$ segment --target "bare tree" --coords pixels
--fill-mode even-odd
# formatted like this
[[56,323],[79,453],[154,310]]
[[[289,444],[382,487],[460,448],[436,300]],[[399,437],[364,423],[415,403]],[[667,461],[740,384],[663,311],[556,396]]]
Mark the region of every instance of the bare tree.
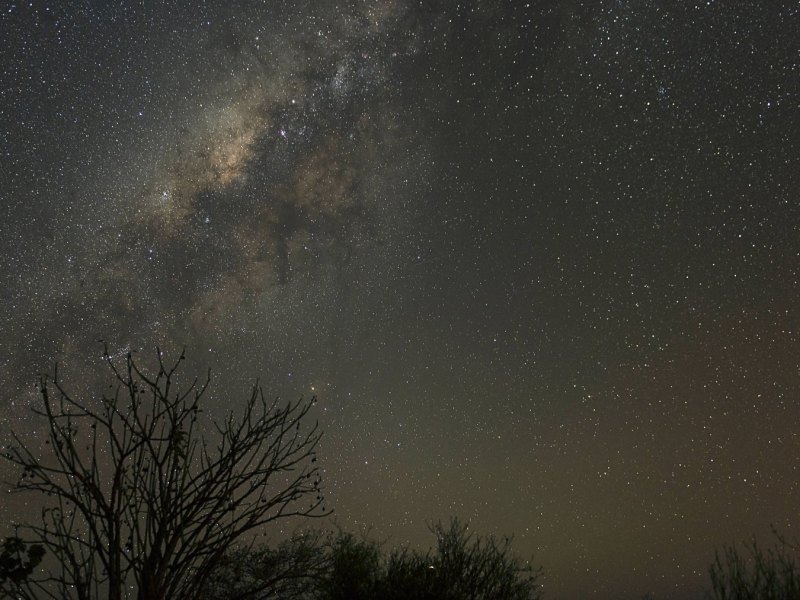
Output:
[[103,356],[115,380],[96,405],[74,399],[64,387],[56,369],[53,378],[41,377],[40,392],[43,408],[35,411],[48,421],[48,450],[43,458],[16,435],[3,456],[22,469],[14,490],[38,492],[55,500],[43,513],[42,523],[27,527],[34,539],[44,545],[58,564],[38,578],[29,578],[24,596],[35,597],[90,599],[187,600],[196,598],[210,572],[238,538],[268,523],[291,516],[322,516],[327,514],[323,506],[315,450],[321,435],[317,426],[302,427],[315,399],[285,404],[268,401],[257,382],[246,403],[243,416],[209,424],[215,442],[209,445],[202,434],[200,402],[210,381],[194,381],[181,389],[176,373],[185,356],[166,366],[159,350],[156,373],[148,374],[129,353],[123,367],[114,363],[106,348]]
[[311,598],[317,581],[326,575],[329,559],[326,550],[326,536],[320,531],[305,531],[284,540],[276,546],[262,545],[239,546],[228,552],[212,571],[198,600],[294,600]]
[[800,544],[797,540],[790,542],[773,528],[773,532],[778,542],[765,550],[754,539],[744,544],[740,552],[738,544],[727,545],[715,551],[715,558],[709,569],[712,591],[706,596],[712,600],[795,600],[800,597]]

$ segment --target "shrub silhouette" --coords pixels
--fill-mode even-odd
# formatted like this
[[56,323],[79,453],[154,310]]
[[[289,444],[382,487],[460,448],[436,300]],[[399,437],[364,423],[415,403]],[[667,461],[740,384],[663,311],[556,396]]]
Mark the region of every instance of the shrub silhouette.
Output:
[[[312,584],[295,595],[282,595],[282,599],[341,600],[537,600],[542,596],[538,580],[541,571],[521,561],[511,553],[511,538],[482,537],[469,533],[467,526],[454,518],[446,525],[437,522],[430,530],[436,537],[436,548],[426,553],[403,548],[384,553],[382,545],[367,538],[341,532],[326,539],[318,535],[315,539],[321,540],[318,550],[322,558],[321,569],[308,577]],[[232,580],[228,585],[228,593],[212,597],[217,600],[249,597],[267,599],[268,595],[241,596]],[[257,559],[258,550],[238,556],[238,560],[249,562]]]
[[212,571],[204,586],[202,596],[203,600],[226,600],[232,598],[242,600],[250,598],[306,598],[310,596],[316,581],[326,573],[326,557],[323,551],[322,534],[313,532],[286,540],[274,549],[264,545],[257,548],[241,547],[229,552]]
[[726,546],[715,552],[715,559],[709,570],[712,586],[710,597],[716,600],[800,600],[800,573],[796,560],[798,544],[790,544],[781,536],[776,533],[779,542],[772,547],[764,550],[754,541],[743,545],[741,551],[734,545]]
[[4,596],[13,597],[22,594],[21,590],[36,567],[40,564],[45,553],[44,547],[40,544],[26,544],[20,537],[12,536],[4,539],[0,553],[0,591]]
[[381,576],[382,560],[380,545],[365,538],[360,539],[350,533],[341,532],[330,541],[326,550],[327,558],[327,569],[316,587],[316,597],[320,600],[370,600],[376,596]]

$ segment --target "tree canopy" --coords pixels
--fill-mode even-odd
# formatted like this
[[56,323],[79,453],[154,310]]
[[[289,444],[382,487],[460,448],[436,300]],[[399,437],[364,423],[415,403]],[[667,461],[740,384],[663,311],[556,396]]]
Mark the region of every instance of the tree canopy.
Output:
[[[46,501],[41,523],[23,528],[35,544],[31,549],[46,548],[53,561],[40,577],[28,572],[41,556],[37,549],[27,562],[10,564],[12,575],[16,566],[25,570],[25,577],[6,577],[3,585],[19,597],[87,600],[91,598],[154,600],[195,600],[211,571],[242,536],[274,521],[292,516],[312,517],[326,514],[320,489],[321,478],[314,451],[322,434],[316,424],[305,425],[315,399],[284,403],[267,399],[261,386],[255,384],[239,418],[230,415],[221,422],[203,422],[202,400],[211,378],[181,386],[176,375],[186,356],[167,364],[157,350],[155,368],[148,371],[129,353],[122,364],[116,364],[106,348],[104,357],[112,382],[98,401],[73,397],[56,372],[41,378],[39,387],[41,406],[34,411],[47,420],[46,452],[37,453],[29,443],[12,433],[14,443],[7,447],[3,457],[20,467],[15,491],[37,493]],[[17,557],[20,549],[12,544],[9,553]]]

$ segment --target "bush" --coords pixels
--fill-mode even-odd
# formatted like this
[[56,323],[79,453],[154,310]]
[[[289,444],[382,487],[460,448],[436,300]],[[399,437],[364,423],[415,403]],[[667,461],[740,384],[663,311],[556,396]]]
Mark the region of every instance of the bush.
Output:
[[709,570],[712,584],[711,599],[716,600],[800,600],[800,573],[794,556],[798,549],[797,544],[790,544],[782,537],[778,535],[778,543],[765,551],[754,542],[744,544],[742,553],[735,545],[727,546],[715,553],[715,559]]
[[[437,540],[435,550],[423,553],[405,548],[384,553],[381,544],[363,537],[341,532],[332,536],[312,535],[306,539],[317,541],[316,552],[309,550],[308,544],[287,543],[286,549],[300,549],[313,559],[314,570],[305,570],[305,583],[271,596],[264,587],[261,593],[256,593],[257,585],[253,585],[248,593],[243,582],[258,582],[254,573],[274,574],[281,571],[274,564],[274,552],[262,549],[230,554],[211,577],[215,591],[205,595],[207,599],[222,600],[237,598],[269,598],[327,600],[537,600],[542,596],[538,582],[540,571],[521,561],[511,553],[511,538],[483,537],[471,534],[465,524],[453,518],[446,526],[440,523],[430,527]],[[284,552],[280,564],[303,564],[302,560],[293,559]],[[265,575],[260,580],[265,581],[270,578]]]

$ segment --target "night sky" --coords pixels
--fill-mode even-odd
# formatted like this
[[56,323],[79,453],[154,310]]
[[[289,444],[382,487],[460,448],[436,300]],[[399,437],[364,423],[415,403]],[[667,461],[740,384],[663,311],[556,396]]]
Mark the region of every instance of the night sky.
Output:
[[[800,196],[800,5],[795,1],[366,0],[98,1],[46,2],[0,2],[0,404],[3,426],[34,435],[35,376],[58,361],[63,378],[76,390],[91,389],[102,370],[100,338],[117,354],[187,351],[189,373],[214,369],[208,408],[221,414],[242,404],[256,376],[271,396],[318,395],[326,497],[339,525],[397,543],[430,544],[426,522],[458,514],[480,533],[514,533],[516,552],[544,566],[547,598],[699,598],[715,545],[756,536],[768,544],[771,524],[790,537],[800,535]],[[0,522],[21,508],[18,496],[2,502]]]

